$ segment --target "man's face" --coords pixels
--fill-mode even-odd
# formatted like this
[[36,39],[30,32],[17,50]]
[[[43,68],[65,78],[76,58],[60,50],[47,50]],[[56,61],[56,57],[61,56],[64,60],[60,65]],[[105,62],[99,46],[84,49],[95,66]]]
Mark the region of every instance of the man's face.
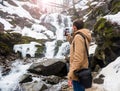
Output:
[[77,30],[76,26],[73,25],[72,29],[73,27],[72,31],[73,29],[73,33],[74,32],[78,31]]

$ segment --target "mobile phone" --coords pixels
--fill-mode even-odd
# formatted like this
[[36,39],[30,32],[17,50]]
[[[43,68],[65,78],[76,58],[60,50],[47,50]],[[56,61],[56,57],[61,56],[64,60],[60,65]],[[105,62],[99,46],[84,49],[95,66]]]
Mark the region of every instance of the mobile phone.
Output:
[[69,29],[67,27],[64,31],[64,36],[67,36],[69,33]]

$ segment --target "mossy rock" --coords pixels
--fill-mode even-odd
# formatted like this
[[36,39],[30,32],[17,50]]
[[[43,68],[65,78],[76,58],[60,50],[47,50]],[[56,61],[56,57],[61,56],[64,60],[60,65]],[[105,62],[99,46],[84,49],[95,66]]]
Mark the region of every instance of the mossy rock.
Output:
[[97,35],[101,37],[107,41],[115,37],[120,37],[119,25],[115,23],[111,23],[111,22],[106,20],[105,18],[101,18],[94,26],[94,33],[97,37]]
[[[26,36],[22,36],[21,39],[17,44],[29,44],[31,42],[36,42],[42,44],[40,45],[34,45],[37,47],[37,51],[35,53],[35,57],[43,57],[44,55],[45,48],[44,44],[44,40],[40,39],[36,39],[31,37]],[[30,57],[32,57],[28,54],[25,56]],[[20,54],[20,53],[19,52],[19,54]]]
[[109,6],[105,3],[101,3],[100,5],[93,6],[95,7],[91,9],[93,10],[89,11],[91,12],[88,16],[89,20],[93,19],[97,19],[97,17],[100,17],[105,15],[109,12],[108,7]]
[[21,34],[15,33],[11,33],[7,32],[5,33],[0,33],[0,41],[5,43],[6,44],[10,47],[12,48],[14,44],[18,42],[18,40],[19,42],[21,38]]
[[45,46],[43,45],[36,45],[37,49],[36,54],[35,52],[35,57],[43,57],[44,55],[45,50]]
[[13,48],[14,44],[18,43],[19,40],[20,42],[21,34],[15,33],[4,32],[6,33],[2,32],[0,32],[0,55],[6,56],[12,53],[14,53],[13,50]]
[[120,44],[120,30],[119,32],[120,28],[119,25],[116,23],[111,23],[111,22],[106,20],[105,18],[101,18],[94,26],[94,34],[96,41],[97,45],[98,45],[95,52],[95,55],[97,58],[98,59],[105,61],[106,65],[107,64],[111,62],[117,58],[120,54],[120,46],[119,48]]
[[2,42],[0,42],[0,54],[4,56],[6,56],[13,51],[10,49],[12,48],[8,47],[10,46]]
[[35,40],[36,39],[26,36],[22,36],[20,43],[21,44],[25,44],[30,43],[30,42]]
[[111,0],[111,2],[110,2],[108,7],[113,15],[114,14],[115,14],[119,12],[120,10],[120,0]]
[[90,28],[88,29],[93,30],[93,26],[97,21],[99,18],[109,13],[109,11],[107,3],[102,3],[99,5],[94,6],[94,8],[92,8],[89,12],[87,20],[85,22],[85,27]]

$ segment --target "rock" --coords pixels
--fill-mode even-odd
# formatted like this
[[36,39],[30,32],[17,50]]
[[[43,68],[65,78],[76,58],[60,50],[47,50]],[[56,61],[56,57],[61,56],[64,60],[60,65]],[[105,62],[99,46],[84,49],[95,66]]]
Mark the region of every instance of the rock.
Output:
[[104,18],[100,18],[102,19],[99,19],[97,23],[96,23],[94,27],[94,31],[93,31],[95,36],[96,44],[98,45],[95,51],[95,55],[94,53],[96,59],[101,60],[102,60],[105,65],[106,65],[115,60],[120,54],[120,46],[119,48],[120,44],[120,30],[119,32],[120,28],[119,25],[117,23],[113,23]]
[[25,74],[20,78],[19,83],[24,83],[33,81],[32,80],[32,76],[28,74]]
[[99,77],[94,79],[93,82],[99,84],[103,84],[104,83],[104,79],[103,78],[105,77],[102,73]]
[[56,27],[49,23],[47,23],[41,22],[43,23],[39,23],[44,26],[49,30],[51,30],[54,34],[55,36],[56,28]]
[[49,65],[46,65],[42,63],[36,63],[31,66],[28,70],[29,72],[41,75],[48,76],[52,75],[59,76],[66,76],[67,74],[67,67],[65,62],[59,61],[53,61],[50,65],[50,61],[48,59],[47,62],[49,62]]
[[55,85],[53,84],[58,84],[60,82],[61,78],[57,76],[49,76],[43,79],[43,81],[44,81],[48,84]]
[[112,14],[115,14],[119,12],[120,10],[120,4],[119,6],[120,0],[110,0],[108,6],[109,11],[110,10]]
[[[100,3],[99,4],[99,5],[92,6],[92,8],[90,14],[88,14],[88,17],[86,21],[85,22],[86,27],[91,30],[93,30],[93,26],[96,22],[98,18],[105,15],[109,12],[108,5],[107,3],[102,2]],[[88,10],[88,12],[89,12],[89,11]]]
[[[3,32],[4,30],[4,26],[1,22],[0,24],[0,32]],[[1,10],[0,12],[1,14]]]
[[47,85],[42,82],[34,81],[35,82],[30,83],[32,82],[22,84],[21,86],[23,91],[43,91],[48,88]]
[[2,72],[2,76],[8,75],[11,70],[11,68],[9,67],[5,67]]

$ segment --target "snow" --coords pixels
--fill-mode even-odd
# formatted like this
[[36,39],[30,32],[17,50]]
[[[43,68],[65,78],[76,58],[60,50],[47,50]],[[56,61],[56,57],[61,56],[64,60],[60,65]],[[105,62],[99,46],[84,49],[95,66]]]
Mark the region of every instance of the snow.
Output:
[[16,54],[18,51],[22,53],[22,57],[26,57],[27,53],[28,54],[32,57],[35,57],[35,53],[37,49],[35,46],[36,45],[41,45],[41,44],[34,42],[29,43],[31,44],[18,44],[14,45],[14,48],[13,48]]
[[4,25],[4,29],[7,30],[11,29],[13,27],[9,22],[4,19],[3,20],[0,16],[0,22]]
[[[82,10],[86,10],[85,9],[89,8],[89,5],[86,4],[90,2],[94,0],[82,0],[74,7],[79,8]],[[92,5],[95,4],[97,3],[92,3]]]
[[[32,16],[24,9],[19,5],[21,4],[17,4],[20,6],[16,7],[18,6],[13,6],[6,2],[3,3],[8,7],[5,7],[1,5],[0,6],[1,10],[4,10],[2,11],[7,12],[12,15],[12,14],[16,14],[21,17],[25,17],[31,19],[32,19]],[[12,0],[12,1],[17,3],[17,1],[13,0],[15,1]],[[18,3],[19,3],[19,2],[18,1]]]
[[116,24],[120,25],[120,12],[116,13],[118,14],[112,15],[107,15],[103,17],[107,19],[107,20],[112,22],[113,23],[118,23]]
[[94,54],[95,52],[95,50],[97,46],[94,42],[91,47],[90,45],[89,52],[89,54]]
[[37,39],[47,39],[46,35],[42,33],[38,33],[35,31],[31,31],[31,29],[26,27],[24,27],[24,29],[22,31],[22,36],[27,36]]
[[111,63],[106,67],[102,69],[103,70],[99,73],[98,77],[101,73],[102,74],[106,77],[104,77],[104,82],[101,86],[106,90],[104,91],[120,91],[120,87],[119,89],[120,85],[120,58],[119,56],[116,60]]
[[37,24],[33,24],[31,28],[32,30],[38,33],[42,33],[40,32],[47,30],[47,28],[41,25]]

